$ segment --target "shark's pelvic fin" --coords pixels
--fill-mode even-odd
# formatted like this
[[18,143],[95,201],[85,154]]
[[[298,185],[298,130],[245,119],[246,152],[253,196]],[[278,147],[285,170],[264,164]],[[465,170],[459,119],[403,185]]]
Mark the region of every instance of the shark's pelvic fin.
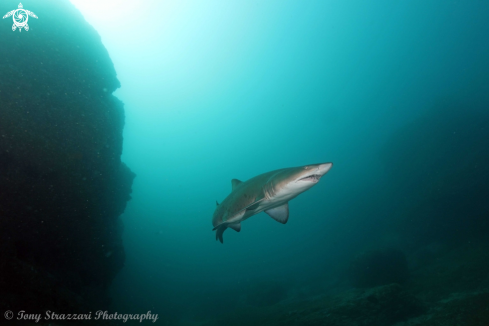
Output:
[[243,182],[237,179],[233,179],[231,180],[232,186],[232,190],[233,192],[236,188],[238,186]]
[[241,224],[239,223],[235,223],[237,224],[229,224],[228,227],[229,227],[236,231],[236,232],[240,232],[241,230]]
[[289,210],[288,203],[286,203],[282,205],[265,211],[267,214],[275,220],[283,224],[286,224],[288,220],[289,214]]

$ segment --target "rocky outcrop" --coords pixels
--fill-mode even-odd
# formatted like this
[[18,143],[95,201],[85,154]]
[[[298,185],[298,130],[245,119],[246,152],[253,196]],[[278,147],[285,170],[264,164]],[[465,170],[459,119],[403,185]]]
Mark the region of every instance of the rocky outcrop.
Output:
[[[93,306],[100,310],[108,305],[107,287],[124,262],[124,252],[121,239],[122,225],[119,217],[129,199],[134,175],[121,161],[124,116],[123,105],[112,93],[119,85],[112,62],[97,33],[68,0],[46,0],[25,9],[35,12],[39,19],[29,18],[30,31],[13,32],[11,18],[2,20],[0,30],[0,145],[0,306],[4,310],[43,311],[47,310],[76,312]],[[0,9],[2,15],[11,10],[11,3],[1,2]]]
[[[265,306],[257,306],[246,302],[237,305],[229,312],[207,321],[206,326],[235,325],[278,325],[300,326],[304,325],[349,326],[434,326],[438,325],[451,326],[465,325],[476,326],[488,325],[489,314],[489,241],[472,241],[455,249],[439,251],[412,271],[409,279],[405,280],[403,285],[395,283],[367,288],[351,288],[339,283],[322,294],[302,298],[291,296],[287,299]],[[361,255],[360,262],[368,261],[377,264],[377,259],[371,259],[371,254]],[[377,251],[382,253],[382,260],[386,257],[393,255],[392,251],[387,255],[387,251]]]

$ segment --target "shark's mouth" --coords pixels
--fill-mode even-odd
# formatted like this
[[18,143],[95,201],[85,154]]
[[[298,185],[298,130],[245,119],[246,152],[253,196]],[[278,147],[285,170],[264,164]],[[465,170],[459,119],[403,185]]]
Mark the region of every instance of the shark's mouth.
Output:
[[297,181],[304,181],[316,183],[320,180],[321,176],[322,175],[317,174],[313,174],[300,179]]

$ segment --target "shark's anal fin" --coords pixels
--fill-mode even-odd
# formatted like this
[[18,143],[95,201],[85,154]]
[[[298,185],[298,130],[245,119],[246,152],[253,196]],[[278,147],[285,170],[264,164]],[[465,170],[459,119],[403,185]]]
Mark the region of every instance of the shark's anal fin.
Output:
[[289,215],[289,210],[288,203],[286,203],[282,205],[265,211],[267,214],[275,220],[283,224],[287,223]]
[[236,231],[236,232],[240,232],[241,230],[241,224],[239,223],[235,223],[237,224],[229,224],[228,227],[229,227]]
[[233,179],[231,180],[232,186],[232,190],[233,192],[236,188],[238,186],[243,182],[237,179]]

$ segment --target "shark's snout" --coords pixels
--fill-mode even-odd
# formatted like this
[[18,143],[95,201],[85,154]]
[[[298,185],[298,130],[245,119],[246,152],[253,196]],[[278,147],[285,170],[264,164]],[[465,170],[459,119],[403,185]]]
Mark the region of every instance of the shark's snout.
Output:
[[318,167],[318,174],[322,175],[321,176],[325,174],[332,168],[333,164],[331,163],[323,163],[325,164],[320,164]]

